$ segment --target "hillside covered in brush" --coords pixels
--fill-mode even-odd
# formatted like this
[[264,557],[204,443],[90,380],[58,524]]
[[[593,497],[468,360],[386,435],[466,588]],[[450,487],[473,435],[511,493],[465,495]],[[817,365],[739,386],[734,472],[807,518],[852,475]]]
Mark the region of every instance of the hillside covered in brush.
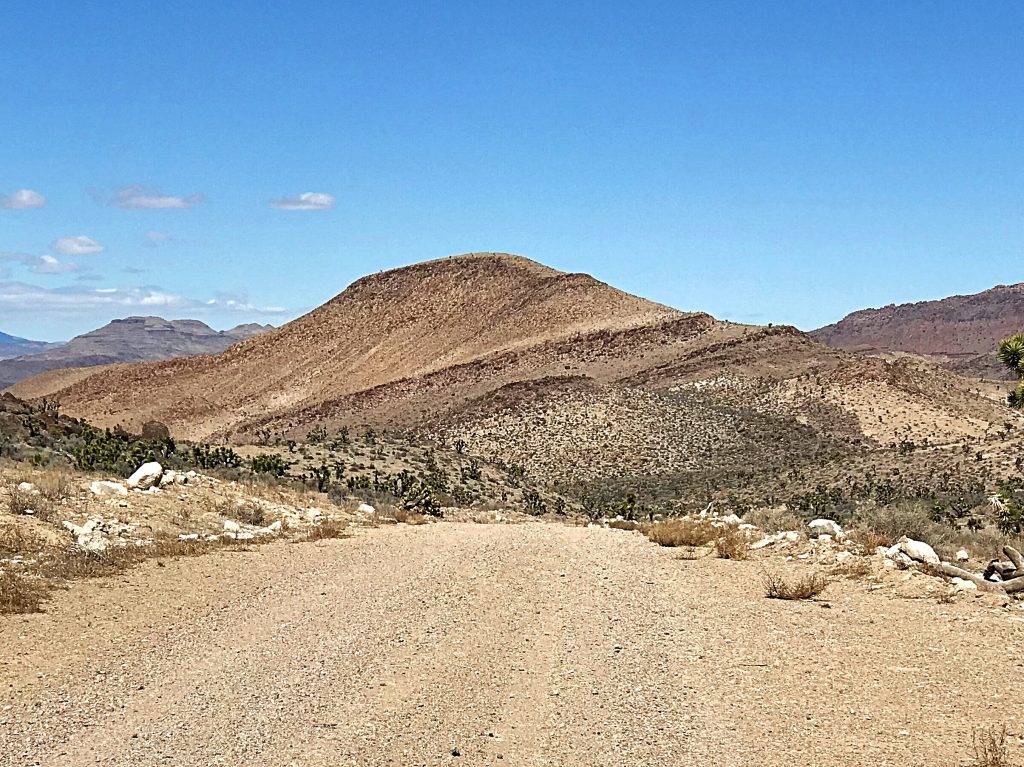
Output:
[[101,425],[137,429],[145,421],[160,420],[178,437],[273,445],[343,428],[375,428],[420,435],[443,444],[463,443],[468,454],[526,466],[530,474],[564,484],[589,484],[610,477],[659,477],[670,483],[739,466],[752,473],[832,461],[905,442],[945,445],[986,438],[1010,419],[999,386],[980,386],[925,361],[865,358],[826,346],[793,328],[740,325],[666,307],[623,292],[584,274],[563,273],[517,256],[483,253],[442,259],[364,277],[326,304],[282,327],[245,340],[221,354],[107,368],[83,376],[80,370],[26,381],[15,394],[59,399],[65,411]]

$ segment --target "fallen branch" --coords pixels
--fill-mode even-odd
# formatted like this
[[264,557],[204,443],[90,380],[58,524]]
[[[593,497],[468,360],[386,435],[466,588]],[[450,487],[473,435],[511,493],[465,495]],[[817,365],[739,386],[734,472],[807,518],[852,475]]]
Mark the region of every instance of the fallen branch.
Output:
[[1002,550],[1004,554],[1012,563],[1016,569],[1016,574],[1020,575],[1024,575],[1024,556],[1022,556],[1021,552],[1011,546],[1005,545]]
[[[950,577],[957,577],[974,583],[980,591],[1005,595],[1007,582],[998,583],[985,580],[982,576],[960,568],[947,562],[941,562],[937,564],[918,563],[919,569],[935,571]],[[1014,591],[1024,590],[1024,578],[1009,581],[1014,584],[1019,580],[1022,584],[1015,586]]]

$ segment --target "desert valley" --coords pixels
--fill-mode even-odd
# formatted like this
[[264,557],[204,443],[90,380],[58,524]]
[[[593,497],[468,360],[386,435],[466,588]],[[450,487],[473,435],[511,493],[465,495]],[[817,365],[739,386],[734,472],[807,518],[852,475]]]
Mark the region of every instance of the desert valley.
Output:
[[[308,765],[330,752],[367,764],[410,753],[429,763],[542,763],[603,764],[630,753],[630,763],[669,763],[683,753],[702,763],[750,764],[763,738],[776,745],[760,764],[949,764],[975,747],[1008,749],[1018,735],[991,713],[1024,628],[1021,501],[1024,418],[1008,406],[1005,376],[964,377],[960,357],[932,346],[913,306],[889,308],[884,321],[864,312],[810,335],[789,326],[742,325],[645,301],[583,274],[563,273],[519,256],[474,252],[366,276],[311,313],[208,354],[170,349],[157,361],[111,363],[98,341],[94,361],[23,378],[1,395],[6,509],[0,527],[0,596],[8,685],[0,740],[11,764],[85,763],[104,753],[109,764],[157,764],[170,746],[188,741],[189,764],[222,755],[231,763],[274,764],[297,752]],[[969,337],[958,353],[992,360],[1005,324],[985,322],[988,292],[972,299],[981,307],[961,319],[962,298],[938,302],[936,338]],[[228,736],[219,723],[233,718],[241,678],[252,719]],[[152,318],[123,326],[118,344],[140,347],[131,335],[174,325]],[[347,692],[309,709],[320,693],[305,688],[335,679]],[[329,644],[357,642],[349,654],[324,653]],[[384,737],[375,723],[393,717],[402,724]],[[263,632],[258,655],[241,650]],[[842,711],[828,689],[844,690]]]

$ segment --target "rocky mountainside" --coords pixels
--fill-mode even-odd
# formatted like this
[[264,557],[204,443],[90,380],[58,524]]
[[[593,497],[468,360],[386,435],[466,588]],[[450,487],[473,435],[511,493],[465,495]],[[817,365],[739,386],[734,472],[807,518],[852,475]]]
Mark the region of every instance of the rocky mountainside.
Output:
[[[100,425],[138,429],[146,420],[163,420],[177,437],[268,444],[370,430],[418,434],[438,445],[458,445],[467,453],[569,486],[626,478],[652,477],[678,496],[684,487],[710,488],[709,472],[797,472],[797,467],[845,462],[863,451],[909,443],[956,445],[985,438],[1010,420],[999,386],[974,384],[925,361],[870,359],[831,348],[790,327],[758,327],[719,321],[707,314],[682,312],[622,292],[587,275],[563,273],[517,256],[483,253],[431,261],[362,278],[328,303],[284,326],[236,344],[221,354],[41,376],[13,388],[22,397],[56,396],[66,411]],[[921,466],[922,477],[935,474],[935,466]]]
[[58,344],[36,341],[26,339],[0,332],[0,360],[8,359],[25,355],[34,354],[60,345]]
[[995,358],[994,351],[1000,339],[1024,330],[1024,283],[1012,285],[1001,285],[977,294],[952,296],[944,299],[861,310],[850,314],[838,322],[811,332],[811,336],[831,346],[851,351],[885,355],[910,354],[925,357],[961,374],[976,377],[1003,378],[1008,377]]
[[241,325],[226,331],[217,331],[198,320],[167,320],[157,317],[130,317],[115,320],[100,328],[78,336],[58,347],[39,350],[35,353],[24,352],[19,356],[0,361],[0,388],[9,386],[37,374],[60,369],[90,367],[118,363],[168,359],[178,357],[220,353],[234,343],[267,330],[269,326],[254,324]]

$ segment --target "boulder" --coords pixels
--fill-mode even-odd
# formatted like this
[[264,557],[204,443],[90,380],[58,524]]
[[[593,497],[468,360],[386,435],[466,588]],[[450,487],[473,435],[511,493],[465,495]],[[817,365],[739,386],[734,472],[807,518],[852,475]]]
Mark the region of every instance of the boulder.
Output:
[[978,588],[977,584],[972,581],[958,577],[954,577],[951,581],[952,584],[957,591],[966,591],[977,590]]
[[17,485],[18,491],[29,494],[38,495],[39,492],[33,483],[29,482],[22,482]]
[[955,559],[959,562],[965,562],[969,561],[970,557],[969,553],[966,549],[962,548],[955,553]]
[[368,504],[364,503],[360,503],[357,508],[357,512],[361,514],[366,514],[371,515],[377,513],[374,507]]
[[126,486],[120,483],[109,481],[95,481],[90,484],[90,490],[93,494],[100,495],[128,495],[128,490]]
[[820,518],[808,522],[808,527],[811,532],[816,535],[826,535],[837,536],[841,534],[842,530],[839,524],[832,520]]
[[224,529],[226,532],[237,533],[241,531],[241,526],[238,522],[231,520],[225,520],[224,525]]
[[160,482],[163,475],[163,468],[158,462],[148,462],[139,467],[126,482],[129,488],[144,490],[149,488]]
[[910,539],[906,536],[902,536],[897,545],[901,551],[914,560],[932,564],[939,564],[941,560],[931,546],[921,541]]

